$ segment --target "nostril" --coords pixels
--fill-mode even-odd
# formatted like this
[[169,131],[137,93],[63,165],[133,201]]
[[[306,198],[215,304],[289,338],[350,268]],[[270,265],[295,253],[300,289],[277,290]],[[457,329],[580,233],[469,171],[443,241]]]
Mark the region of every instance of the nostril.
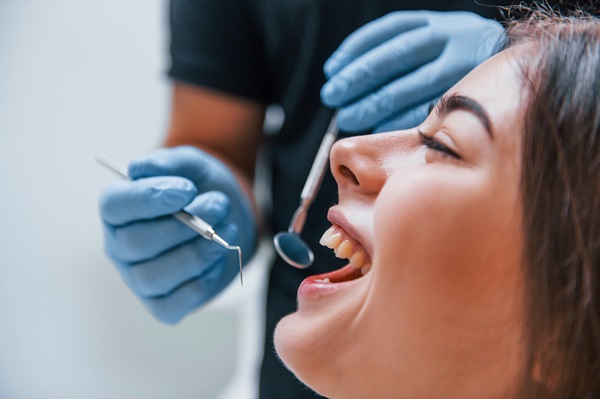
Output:
[[360,184],[357,178],[353,172],[347,167],[343,165],[340,165],[339,167],[339,171],[341,175],[348,178],[352,180],[354,184],[358,185]]

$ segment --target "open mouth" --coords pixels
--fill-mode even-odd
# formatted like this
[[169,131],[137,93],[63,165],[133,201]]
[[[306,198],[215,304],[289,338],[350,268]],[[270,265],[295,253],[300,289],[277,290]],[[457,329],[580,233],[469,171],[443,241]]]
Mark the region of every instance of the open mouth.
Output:
[[314,281],[320,283],[336,283],[354,280],[363,276],[369,273],[371,269],[371,260],[370,256],[362,245],[352,237],[341,227],[334,224],[324,233],[320,240],[320,244],[333,250],[336,257],[349,260],[349,265],[343,268],[330,273],[320,275]]

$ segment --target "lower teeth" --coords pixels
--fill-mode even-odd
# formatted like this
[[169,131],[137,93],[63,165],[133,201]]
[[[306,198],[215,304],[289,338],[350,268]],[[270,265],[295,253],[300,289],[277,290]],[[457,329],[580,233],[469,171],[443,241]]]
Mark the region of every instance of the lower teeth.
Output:
[[326,278],[322,280],[320,279],[316,279],[315,282],[320,283],[330,283],[332,282],[328,279],[330,278]]
[[362,275],[365,275],[369,272],[371,268],[371,264],[369,263],[365,265],[361,268]]

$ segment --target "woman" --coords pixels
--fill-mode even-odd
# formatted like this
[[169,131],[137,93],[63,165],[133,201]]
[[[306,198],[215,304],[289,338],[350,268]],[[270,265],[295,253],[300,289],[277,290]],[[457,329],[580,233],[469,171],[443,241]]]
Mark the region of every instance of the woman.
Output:
[[321,241],[351,263],[344,269],[306,279],[298,290],[298,311],[281,320],[275,332],[276,350],[286,366],[315,391],[331,398],[425,398],[600,397],[600,301],[599,290],[600,232],[600,22],[590,17],[545,17],[539,12],[509,28],[510,46],[459,81],[437,104],[425,122],[415,129],[341,140],[332,148],[331,167],[339,187],[339,204],[330,209],[328,217],[332,225]]

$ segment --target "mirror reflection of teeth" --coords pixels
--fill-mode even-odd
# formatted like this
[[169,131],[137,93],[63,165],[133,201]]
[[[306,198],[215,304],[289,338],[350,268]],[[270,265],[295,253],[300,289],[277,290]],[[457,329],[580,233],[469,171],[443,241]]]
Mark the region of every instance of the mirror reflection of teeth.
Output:
[[320,244],[334,250],[336,257],[343,259],[348,259],[353,267],[357,269],[361,269],[363,276],[371,270],[371,262],[367,254],[362,245],[348,235],[340,226],[332,225],[323,235],[320,240]]

